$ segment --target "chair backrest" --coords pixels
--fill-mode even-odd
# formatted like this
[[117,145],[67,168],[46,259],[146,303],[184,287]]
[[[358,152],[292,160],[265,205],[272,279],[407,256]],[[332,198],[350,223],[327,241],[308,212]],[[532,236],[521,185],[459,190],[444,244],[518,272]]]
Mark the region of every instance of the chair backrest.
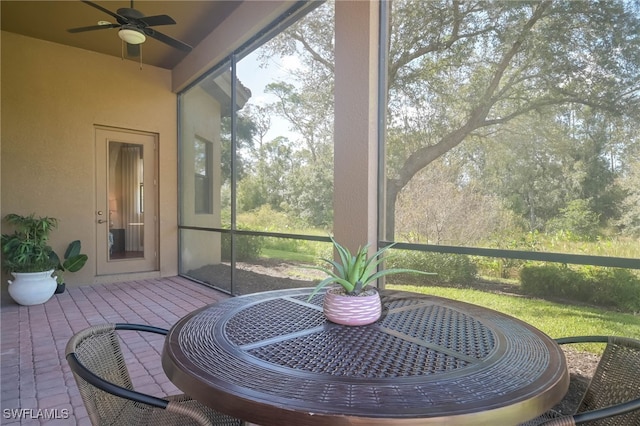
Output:
[[[93,373],[103,379],[127,389],[134,389],[124,359],[114,324],[105,324],[91,327],[76,334],[69,340],[66,350],[66,354],[75,353],[81,364]],[[74,372],[74,376],[84,403],[93,424],[135,424],[135,419],[143,417],[143,412],[150,408],[126,399],[115,396],[92,385]]]
[[[578,408],[577,413],[581,413],[598,409],[640,398],[640,341],[619,337],[610,337],[591,381],[581,403]],[[596,421],[588,425],[633,426],[640,426],[640,409],[625,414]]]

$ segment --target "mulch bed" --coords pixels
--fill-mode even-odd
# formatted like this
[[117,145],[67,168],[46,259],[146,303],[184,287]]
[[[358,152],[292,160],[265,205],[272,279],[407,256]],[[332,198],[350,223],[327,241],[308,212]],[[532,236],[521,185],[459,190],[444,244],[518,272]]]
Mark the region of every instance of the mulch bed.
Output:
[[[320,272],[301,268],[297,265],[277,260],[258,260],[252,263],[237,262],[234,283],[233,293],[240,295],[263,291],[291,288],[310,287],[314,284],[309,278],[313,277],[320,278],[324,275]],[[553,409],[564,414],[572,414],[579,404],[599,359],[597,355],[587,352],[579,351],[569,346],[563,347],[569,367],[571,378],[569,389],[563,400]],[[231,271],[229,265],[224,263],[216,265],[209,265],[188,272],[189,276],[223,290],[231,291]],[[507,294],[520,297],[528,297],[518,292],[518,288],[512,285],[487,281],[478,281],[464,287],[502,294]]]

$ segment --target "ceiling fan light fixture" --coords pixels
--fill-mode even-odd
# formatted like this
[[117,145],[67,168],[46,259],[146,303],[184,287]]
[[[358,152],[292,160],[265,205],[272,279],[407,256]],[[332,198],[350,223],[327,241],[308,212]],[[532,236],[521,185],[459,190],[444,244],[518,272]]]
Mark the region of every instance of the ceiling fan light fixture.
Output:
[[146,40],[146,36],[141,32],[130,29],[124,28],[118,31],[118,35],[122,40],[130,44],[141,44]]

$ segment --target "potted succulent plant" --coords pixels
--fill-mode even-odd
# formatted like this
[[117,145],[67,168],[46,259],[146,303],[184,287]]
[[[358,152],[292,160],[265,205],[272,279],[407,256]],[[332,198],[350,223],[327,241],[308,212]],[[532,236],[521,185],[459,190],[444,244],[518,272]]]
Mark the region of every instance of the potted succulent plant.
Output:
[[331,237],[332,242],[339,256],[339,261],[320,259],[331,265],[333,269],[320,266],[310,266],[306,268],[320,270],[328,276],[318,283],[309,297],[309,301],[319,290],[330,284],[339,284],[328,289],[325,295],[323,303],[323,311],[327,319],[335,323],[346,325],[365,325],[377,321],[381,315],[381,303],[377,288],[369,284],[384,276],[397,273],[417,273],[427,275],[435,274],[411,269],[398,268],[386,269],[378,271],[378,267],[384,259],[380,256],[395,244],[384,247],[369,258],[368,254],[369,244],[359,248],[357,252],[353,254]]
[[56,275],[57,287],[54,294],[59,294],[65,292],[64,271],[73,272],[77,272],[84,266],[88,259],[87,254],[81,254],[81,244],[80,240],[75,240],[69,244],[64,254],[64,258],[62,261],[60,258],[55,252],[52,252],[52,257],[56,264]]
[[44,303],[53,295],[56,288],[56,280],[51,276],[58,263],[52,257],[53,250],[48,244],[50,232],[57,227],[57,219],[49,217],[37,217],[33,214],[26,216],[15,214],[9,214],[4,217],[6,222],[14,227],[14,233],[1,235],[1,248],[3,256],[3,267],[16,278],[13,281],[9,280],[9,294],[18,304],[29,305]]

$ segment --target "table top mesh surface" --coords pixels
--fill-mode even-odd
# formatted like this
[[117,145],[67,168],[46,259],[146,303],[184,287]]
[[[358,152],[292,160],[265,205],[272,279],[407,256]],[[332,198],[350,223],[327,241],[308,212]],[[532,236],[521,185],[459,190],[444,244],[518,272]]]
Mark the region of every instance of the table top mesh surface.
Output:
[[341,415],[395,417],[446,416],[498,408],[525,401],[551,389],[567,374],[561,350],[546,336],[527,324],[498,312],[447,299],[396,291],[382,291],[383,314],[380,320],[368,326],[348,327],[327,322],[322,312],[322,293],[307,302],[311,288],[263,293],[234,298],[208,307],[183,319],[173,328],[169,338],[179,350],[181,372],[214,389],[264,404],[269,404],[317,413],[337,413]]

